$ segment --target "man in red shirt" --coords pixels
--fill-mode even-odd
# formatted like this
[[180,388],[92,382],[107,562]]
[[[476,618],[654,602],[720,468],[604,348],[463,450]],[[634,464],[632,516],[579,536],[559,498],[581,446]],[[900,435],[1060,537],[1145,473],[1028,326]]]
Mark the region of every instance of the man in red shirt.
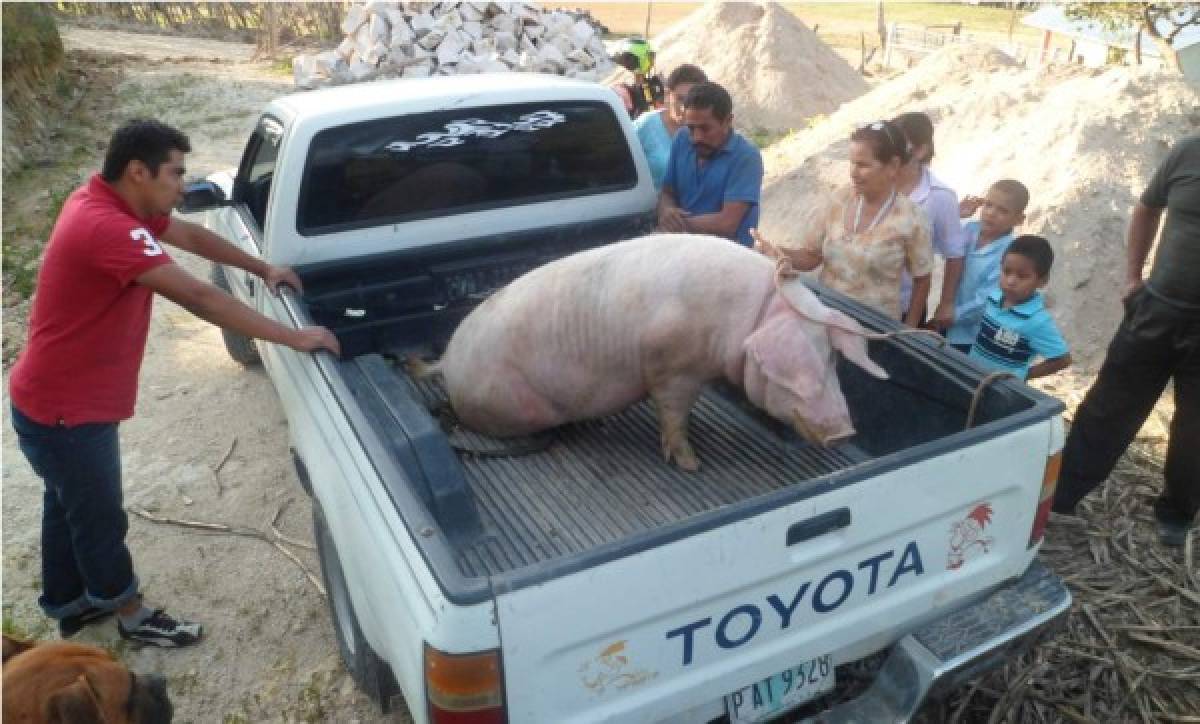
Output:
[[300,280],[290,268],[271,266],[196,224],[171,218],[171,211],[182,198],[185,154],[191,150],[187,137],[178,130],[152,120],[133,120],[118,129],[109,143],[102,172],[67,198],[47,244],[31,315],[28,341],[10,377],[13,424],[23,453],[45,484],[42,530],[42,594],[38,602],[66,637],[115,611],[121,637],[167,647],[189,645],[201,639],[203,628],[144,605],[125,539],[128,523],[123,509],[117,423],[132,416],[154,293],[161,294],[210,322],[239,333],[308,352],[324,349],[340,354],[338,341],[323,327],[288,328],[260,314],[210,284],[194,277],[172,261],[162,242],[260,276],[273,291],[282,283],[301,290]]

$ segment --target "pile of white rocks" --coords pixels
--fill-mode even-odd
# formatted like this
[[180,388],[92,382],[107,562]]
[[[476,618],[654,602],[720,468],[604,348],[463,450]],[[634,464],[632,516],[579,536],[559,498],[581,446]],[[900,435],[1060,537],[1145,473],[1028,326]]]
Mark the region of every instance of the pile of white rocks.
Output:
[[294,57],[293,66],[296,87],[305,88],[359,82],[381,78],[406,78],[473,73],[515,71],[552,73],[585,80],[600,80],[613,69],[598,28],[586,16],[561,10],[547,11],[534,4],[522,2],[371,2],[351,4],[341,25],[346,39],[334,50]]

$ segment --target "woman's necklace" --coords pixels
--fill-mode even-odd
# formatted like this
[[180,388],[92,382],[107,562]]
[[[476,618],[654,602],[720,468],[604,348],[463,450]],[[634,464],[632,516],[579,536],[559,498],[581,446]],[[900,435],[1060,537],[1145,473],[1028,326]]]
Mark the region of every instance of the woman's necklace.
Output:
[[894,188],[888,198],[880,207],[872,220],[867,227],[860,232],[858,228],[861,222],[864,205],[864,197],[860,194],[858,197],[853,225],[850,231],[852,235],[869,231],[876,226],[879,222],[889,211],[896,197],[896,192]]

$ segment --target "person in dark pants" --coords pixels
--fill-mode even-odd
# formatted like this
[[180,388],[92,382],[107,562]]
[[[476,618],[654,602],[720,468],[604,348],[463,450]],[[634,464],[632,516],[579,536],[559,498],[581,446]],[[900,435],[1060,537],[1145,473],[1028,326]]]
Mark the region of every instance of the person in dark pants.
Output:
[[188,141],[183,133],[155,120],[134,120],[117,129],[110,142],[102,170],[67,198],[47,244],[31,313],[29,339],[9,378],[13,424],[22,452],[45,485],[42,521],[42,594],[38,602],[47,616],[56,620],[63,638],[72,636],[84,626],[116,613],[121,637],[164,647],[186,646],[202,639],[202,627],[144,604],[125,539],[129,524],[123,507],[118,422],[132,416],[154,294],[161,294],[208,321],[248,336],[286,345],[299,351],[339,350],[336,338],[324,327],[288,328],[260,314],[210,284],[197,279],[172,261],[163,242],[261,277],[272,290],[285,283],[299,290],[300,280],[292,269],[267,264],[200,226],[170,216],[182,196]]
[[[1080,500],[1105,480],[1146,419],[1170,379],[1174,382],[1175,405],[1164,472],[1165,486],[1154,507],[1160,541],[1165,545],[1182,546],[1200,508],[1200,134],[1178,141],[1154,175],[1133,212],[1128,233],[1127,284],[1123,294],[1125,313],[1098,376],[1079,408],[1067,439],[1053,511],[1072,514]],[[1150,278],[1142,282],[1142,270],[1165,211],[1166,218]]]

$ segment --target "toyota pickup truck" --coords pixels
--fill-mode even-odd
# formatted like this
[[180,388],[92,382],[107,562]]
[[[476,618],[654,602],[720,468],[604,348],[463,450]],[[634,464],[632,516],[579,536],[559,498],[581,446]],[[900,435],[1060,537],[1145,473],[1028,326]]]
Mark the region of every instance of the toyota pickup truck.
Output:
[[[646,161],[617,96],[597,85],[538,75],[504,74],[372,83],[289,95],[269,103],[252,133],[238,168],[189,185],[181,210],[205,213],[206,224],[253,255],[298,271],[304,293],[269,294],[259,279],[217,266],[213,281],[283,325],[325,324],[338,335],[344,355],[307,354],[226,334],[229,354],[246,365],[261,360],[282,401],[299,479],[312,498],[315,535],[341,655],[358,685],[385,708],[405,705],[416,722],[753,722],[788,715],[831,721],[904,721],[928,701],[1036,643],[1068,610],[1071,598],[1059,579],[1037,561],[1064,441],[1060,404],[1015,380],[989,378],[966,358],[918,335],[872,340],[869,353],[891,376],[881,381],[842,361],[837,370],[858,434],[831,449],[811,445],[747,403],[737,386],[712,384],[692,411],[691,438],[704,466],[693,474],[662,462],[650,405],[514,441],[489,439],[458,426],[440,383],[406,373],[405,358],[436,358],[465,314],[487,296],[530,269],[577,251],[639,235],[653,227],[655,196]],[[849,314],[874,333],[896,330],[895,322],[829,290],[813,287],[824,303]]]

